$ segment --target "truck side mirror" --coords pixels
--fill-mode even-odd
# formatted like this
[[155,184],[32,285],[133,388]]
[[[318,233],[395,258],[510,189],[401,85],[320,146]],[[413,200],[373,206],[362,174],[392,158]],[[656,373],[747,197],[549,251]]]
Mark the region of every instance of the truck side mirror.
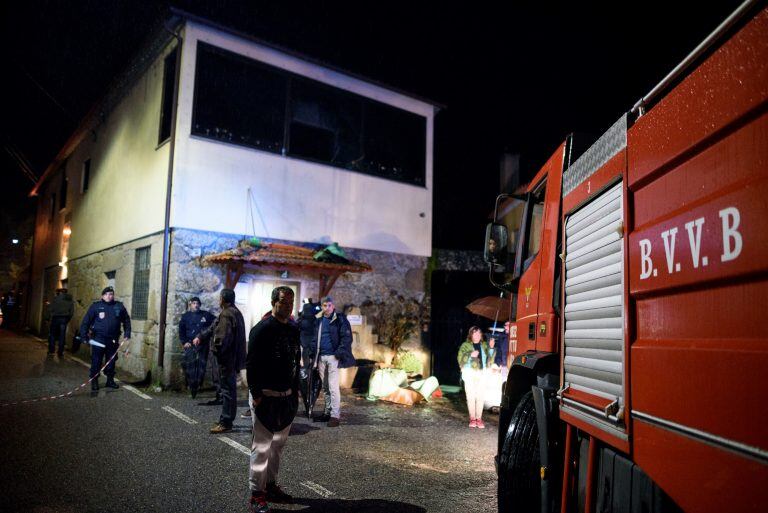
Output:
[[509,237],[506,226],[495,223],[489,223],[486,228],[486,232],[484,250],[483,254],[485,262],[489,264],[494,264],[494,267],[499,266],[503,268],[506,267]]

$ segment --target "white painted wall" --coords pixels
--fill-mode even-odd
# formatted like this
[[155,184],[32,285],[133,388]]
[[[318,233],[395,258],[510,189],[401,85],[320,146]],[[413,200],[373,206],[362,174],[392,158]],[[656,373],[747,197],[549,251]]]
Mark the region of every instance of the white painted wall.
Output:
[[[190,21],[185,28],[178,118],[171,226],[237,234],[252,233],[250,214],[247,207],[247,189],[251,188],[256,207],[253,212],[257,236],[305,242],[337,242],[343,246],[424,256],[431,255],[434,107],[428,104],[299,59]],[[191,136],[196,50],[199,40],[331,85],[425,116],[427,120],[426,154],[426,187],[414,186],[320,164]]]
[[[67,254],[69,261],[163,230],[169,151],[169,143],[158,146],[163,76],[163,60],[170,46],[131,87],[115,108],[100,120],[95,120],[91,131],[85,136],[68,157],[64,166],[50,176],[40,189],[35,235],[31,310],[33,323],[36,327],[41,313],[43,296],[43,269],[57,264],[62,258],[62,230],[68,222],[72,231]],[[66,208],[59,210],[61,172],[66,172],[69,181]],[[84,160],[91,158],[89,191],[82,193],[82,172]],[[53,221],[48,220],[51,193],[57,194],[57,205]]]

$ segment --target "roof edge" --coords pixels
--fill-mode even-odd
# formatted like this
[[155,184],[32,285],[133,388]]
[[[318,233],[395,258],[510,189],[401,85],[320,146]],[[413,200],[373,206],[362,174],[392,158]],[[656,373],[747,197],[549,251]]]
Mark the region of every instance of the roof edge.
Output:
[[425,97],[398,88],[377,80],[362,75],[291,49],[244,32],[202,16],[172,6],[170,9],[172,13],[187,20],[202,24],[230,34],[307,62],[345,75],[385,89],[432,106],[435,110],[435,114],[447,108],[447,106]]
[[174,36],[180,27],[182,19],[175,14],[161,18],[145,38],[140,50],[134,54],[123,71],[118,74],[111,82],[104,93],[85,114],[79,124],[30,191],[27,197],[33,197],[38,195],[40,188],[71,154],[89,132],[93,130],[91,126],[102,114],[113,109],[118,102],[124,97],[124,93],[129,89]]

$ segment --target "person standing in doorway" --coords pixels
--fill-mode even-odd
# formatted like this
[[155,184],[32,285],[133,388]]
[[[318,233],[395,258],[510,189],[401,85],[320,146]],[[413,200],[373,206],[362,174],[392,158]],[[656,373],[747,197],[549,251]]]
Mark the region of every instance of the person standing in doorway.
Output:
[[298,394],[301,353],[298,327],[291,317],[295,294],[289,287],[282,286],[274,289],[271,294],[272,315],[267,316],[250,330],[246,368],[252,414],[252,439],[249,476],[251,495],[248,510],[252,513],[265,513],[269,511],[268,502],[289,503],[293,500],[277,483],[281,455],[289,434],[291,425],[298,409]]
[[324,384],[324,394],[325,410],[323,415],[313,419],[318,422],[327,421],[328,427],[338,427],[340,423],[340,402],[339,369],[354,366],[356,362],[351,350],[352,338],[351,326],[345,315],[335,311],[335,307],[332,297],[328,296],[321,299],[321,311],[316,314],[314,332],[316,338],[314,360]]
[[469,428],[486,428],[482,419],[484,403],[485,382],[484,381],[485,371],[494,362],[495,350],[492,342],[490,345],[483,340],[482,330],[476,326],[469,327],[467,338],[459,348],[457,360],[460,368],[465,390],[470,420]]
[[215,317],[210,312],[201,309],[201,300],[197,297],[192,297],[188,303],[188,311],[182,315],[179,325],[179,338],[184,352],[183,363],[187,387],[190,391],[192,398],[195,398],[204,378],[207,364],[209,349],[208,340],[201,340],[201,345],[195,346],[192,342],[199,333],[213,324]]
[[80,330],[80,335],[83,340],[88,340],[91,346],[92,358],[90,371],[91,389],[96,392],[99,388],[98,380],[102,363],[105,358],[108,363],[104,370],[107,379],[106,386],[115,389],[119,388],[114,380],[117,351],[121,334],[121,325],[124,331],[124,338],[128,341],[131,337],[131,322],[127,311],[122,303],[114,300],[114,287],[108,286],[102,290],[101,300],[93,303],[89,308],[81,323]]
[[219,375],[222,398],[222,412],[218,423],[210,429],[210,434],[218,434],[231,431],[236,414],[237,400],[237,389],[236,384],[237,374],[245,365],[245,324],[242,314],[235,305],[235,290],[224,288],[220,294],[220,300],[221,312],[211,328],[200,333],[193,339],[193,346],[200,346],[202,340],[211,335],[213,340],[212,345],[219,367]]
[[58,339],[58,356],[62,358],[65,344],[67,326],[74,314],[74,304],[71,296],[65,287],[56,290],[56,295],[48,307],[49,308],[50,324],[48,342],[48,355],[53,355]]

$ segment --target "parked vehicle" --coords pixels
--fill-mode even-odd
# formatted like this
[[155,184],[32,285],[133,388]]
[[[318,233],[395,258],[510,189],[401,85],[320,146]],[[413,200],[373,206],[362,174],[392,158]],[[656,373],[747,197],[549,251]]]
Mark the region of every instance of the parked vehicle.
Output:
[[623,116],[580,157],[571,162],[572,139],[564,141],[525,188],[497,198],[494,222],[486,228],[486,255],[494,285],[517,295],[517,349],[502,396],[497,457],[499,510],[557,512],[768,511],[768,413],[761,390],[768,363],[768,91],[768,7],[747,1],[667,78]]

